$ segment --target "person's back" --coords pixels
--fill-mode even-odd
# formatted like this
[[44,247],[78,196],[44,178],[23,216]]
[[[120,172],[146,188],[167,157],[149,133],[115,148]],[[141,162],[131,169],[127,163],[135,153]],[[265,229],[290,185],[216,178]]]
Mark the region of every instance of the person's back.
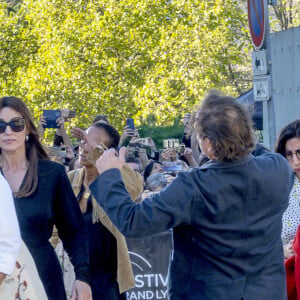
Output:
[[[122,159],[112,152],[105,153],[97,163],[98,172],[106,174],[98,177],[90,187],[93,194],[113,222],[125,236],[138,238],[155,234],[173,228],[174,244],[174,252],[170,270],[169,297],[173,300],[218,300],[263,300],[267,299],[278,300],[285,300],[285,273],[283,265],[283,253],[280,235],[282,215],[288,203],[289,193],[292,186],[292,171],[285,159],[279,155],[267,153],[257,157],[250,155],[255,144],[251,117],[247,111],[232,98],[218,93],[210,93],[203,101],[195,119],[194,127],[202,153],[210,160],[199,168],[180,173],[173,182],[159,193],[147,198],[140,204],[134,204],[124,190],[119,170],[122,165]],[[111,179],[106,179],[109,174]]]
[[[287,162],[278,155],[269,154],[258,157],[249,156],[240,160],[226,163],[210,162],[198,169],[194,169],[189,173],[182,174],[191,185],[183,188],[193,189],[193,197],[191,207],[191,221],[189,225],[181,224],[174,228],[174,256],[172,262],[170,296],[174,299],[267,299],[284,299],[285,289],[284,283],[285,277],[282,248],[280,236],[281,228],[281,216],[287,206],[291,180],[291,175]],[[177,185],[181,183],[176,181]]]

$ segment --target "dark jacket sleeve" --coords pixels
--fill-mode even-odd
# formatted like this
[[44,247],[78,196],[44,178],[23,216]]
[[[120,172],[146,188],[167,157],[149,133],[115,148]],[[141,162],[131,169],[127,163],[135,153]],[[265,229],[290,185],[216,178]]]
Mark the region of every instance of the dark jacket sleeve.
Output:
[[68,178],[64,168],[61,172],[59,184],[58,185],[55,206],[55,224],[58,230],[58,234],[63,243],[64,248],[68,254],[74,267],[76,279],[83,281],[89,284],[90,280],[89,269],[89,257],[87,233],[82,214],[74,194]]
[[168,187],[139,204],[134,203],[130,197],[124,186],[119,169],[110,169],[99,176],[90,186],[90,190],[97,201],[104,209],[112,221],[125,236],[132,237],[143,237],[165,231],[178,225],[184,223],[190,223],[191,219],[193,206],[194,188],[189,173],[185,172],[180,173]]

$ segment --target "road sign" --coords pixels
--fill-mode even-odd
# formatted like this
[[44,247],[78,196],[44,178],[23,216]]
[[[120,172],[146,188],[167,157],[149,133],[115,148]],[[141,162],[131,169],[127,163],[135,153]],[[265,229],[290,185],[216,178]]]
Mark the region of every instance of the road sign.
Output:
[[257,101],[262,101],[269,100],[271,95],[270,90],[271,83],[269,75],[265,75],[261,76],[254,76],[253,80],[253,84],[254,100]]
[[253,74],[256,75],[264,75],[268,74],[267,54],[266,52],[267,51],[263,49],[261,50],[252,52],[252,60]]
[[265,38],[265,29],[266,29],[264,0],[247,0],[248,6],[248,19],[251,38],[254,46],[256,50],[257,50],[261,49],[264,44]]

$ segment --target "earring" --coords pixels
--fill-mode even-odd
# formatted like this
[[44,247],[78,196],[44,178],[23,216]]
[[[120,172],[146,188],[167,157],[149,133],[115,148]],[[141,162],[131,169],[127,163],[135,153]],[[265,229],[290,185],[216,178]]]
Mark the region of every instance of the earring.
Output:
[[25,140],[25,142],[28,142],[29,139],[29,135],[26,135]]

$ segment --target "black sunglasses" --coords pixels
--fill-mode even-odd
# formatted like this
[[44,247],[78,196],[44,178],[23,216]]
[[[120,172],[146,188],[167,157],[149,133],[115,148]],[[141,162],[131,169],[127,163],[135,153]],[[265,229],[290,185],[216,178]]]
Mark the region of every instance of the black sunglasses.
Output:
[[4,133],[6,131],[6,127],[9,126],[10,126],[11,130],[15,132],[20,132],[24,130],[25,126],[25,119],[23,118],[15,118],[11,120],[8,122],[3,121],[5,120],[0,120],[0,133]]
[[294,153],[299,161],[300,159],[300,149],[298,149],[294,152],[288,151],[285,152],[285,156],[288,161],[291,161],[293,157],[293,155]]

